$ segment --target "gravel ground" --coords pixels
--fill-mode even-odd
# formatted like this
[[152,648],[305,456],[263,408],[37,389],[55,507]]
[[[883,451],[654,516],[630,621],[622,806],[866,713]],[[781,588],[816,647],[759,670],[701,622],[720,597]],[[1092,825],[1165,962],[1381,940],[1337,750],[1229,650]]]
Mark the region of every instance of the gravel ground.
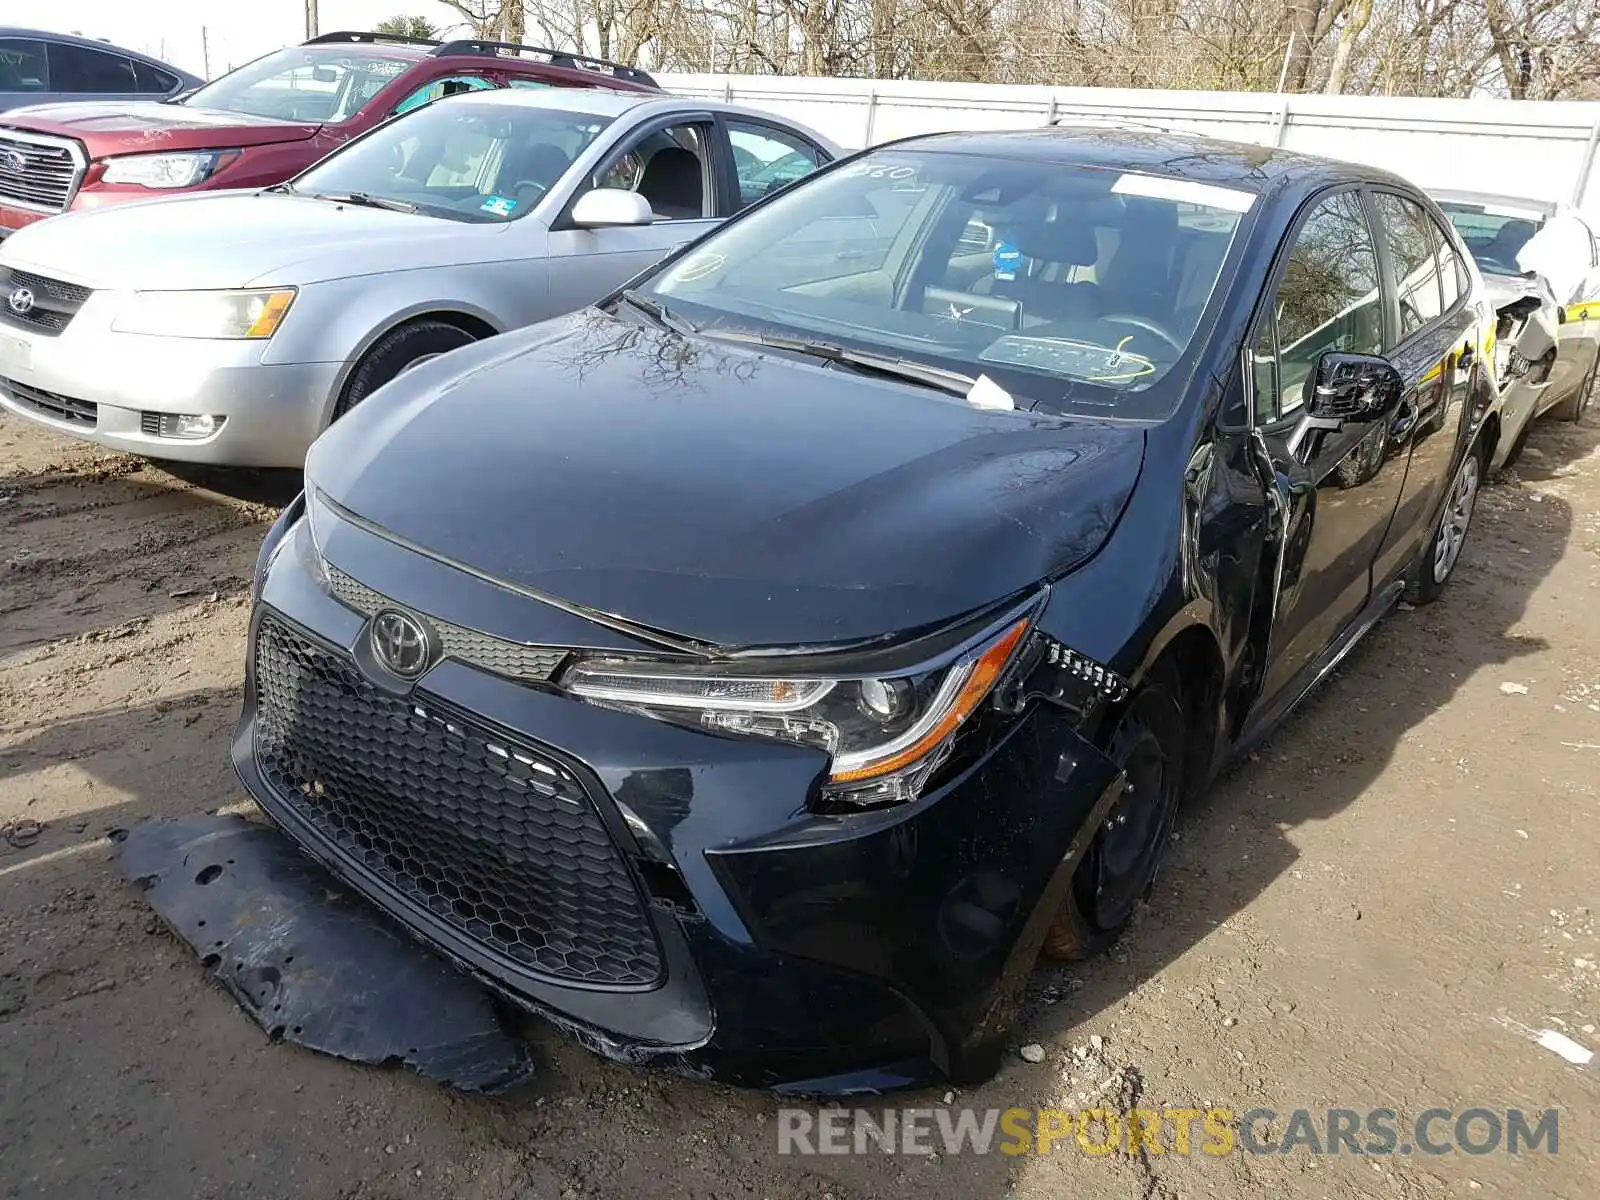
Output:
[[897,1102],[927,1106],[1167,1106],[1396,1108],[1406,1121],[1427,1107],[1560,1110],[1559,1154],[1367,1157],[1111,1154],[789,1157],[777,1154],[777,1100],[608,1065],[541,1029],[532,1032],[542,1069],[527,1092],[499,1101],[457,1096],[402,1072],[360,1067],[266,1040],[119,879],[105,832],[156,815],[184,815],[241,801],[225,750],[238,711],[251,564],[266,524],[297,483],[289,476],[173,474],[133,458],[103,454],[0,417],[0,824],[0,1091],[0,1196],[601,1198],[639,1196],[857,1198],[916,1192],[923,1200],[1025,1197],[1593,1197],[1600,1193],[1596,1142],[1600,1060],[1581,1070],[1528,1038],[1547,1027],[1600,1047],[1600,821],[1600,628],[1600,426],[1542,425],[1518,472],[1486,491],[1458,576],[1439,605],[1388,619],[1280,733],[1187,812],[1152,902],[1119,950],[1085,967],[1041,969],[1005,1069],[982,1089],[916,1094]]

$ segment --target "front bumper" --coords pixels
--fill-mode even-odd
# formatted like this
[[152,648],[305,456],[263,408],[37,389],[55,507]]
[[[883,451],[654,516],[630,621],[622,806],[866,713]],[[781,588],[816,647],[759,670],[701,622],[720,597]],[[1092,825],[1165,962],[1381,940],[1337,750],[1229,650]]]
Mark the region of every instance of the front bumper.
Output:
[[[299,468],[308,447],[320,431],[342,366],[337,363],[263,364],[264,341],[229,341],[132,335],[113,331],[110,322],[125,296],[113,291],[94,291],[61,332],[49,335],[12,320],[0,320],[0,408],[65,434],[115,449],[155,458],[219,465]],[[163,437],[146,431],[150,414],[208,414],[224,418],[217,432],[197,440]]]
[[[244,712],[232,752],[246,788],[293,839],[422,939],[520,1006],[544,1016],[599,1054],[740,1084],[812,1092],[875,1090],[935,1079],[972,1083],[993,1074],[1024,982],[1085,840],[1112,796],[1118,770],[1045,705],[993,733],[974,765],[909,807],[842,817],[815,816],[806,807],[827,765],[820,752],[777,742],[719,738],[570,700],[553,689],[518,684],[446,658],[412,687],[407,703],[462,717],[560,764],[583,781],[638,890],[662,954],[660,981],[624,988],[577,984],[512,963],[411,899],[327,835],[296,799],[270,785],[257,750],[262,718],[257,639],[264,620],[287,626],[348,664],[363,662],[368,620],[324,591],[305,524],[298,524],[268,570],[253,623]],[[623,649],[623,635],[593,625],[586,635],[571,627],[578,618],[508,592],[341,524],[330,537],[319,525],[327,557],[366,585],[435,618],[534,643]]]

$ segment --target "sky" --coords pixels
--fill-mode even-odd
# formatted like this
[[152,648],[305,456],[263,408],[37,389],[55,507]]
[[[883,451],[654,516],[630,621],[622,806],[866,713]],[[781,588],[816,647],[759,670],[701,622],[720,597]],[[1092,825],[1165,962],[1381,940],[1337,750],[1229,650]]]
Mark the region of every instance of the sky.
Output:
[[[198,75],[207,75],[206,50],[209,46],[209,76],[213,78],[264,53],[304,39],[304,0],[54,0],[0,0],[0,25],[16,25],[106,38],[124,47],[149,53]],[[324,32],[346,29],[368,29],[379,20],[396,15],[424,16],[446,31],[454,25],[464,34],[459,14],[433,0],[319,0],[319,28]]]

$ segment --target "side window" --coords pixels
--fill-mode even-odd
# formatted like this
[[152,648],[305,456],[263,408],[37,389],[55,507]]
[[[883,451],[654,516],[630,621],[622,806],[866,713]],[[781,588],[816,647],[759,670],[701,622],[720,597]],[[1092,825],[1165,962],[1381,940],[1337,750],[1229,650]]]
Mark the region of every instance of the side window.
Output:
[[1262,327],[1256,343],[1251,350],[1251,361],[1255,407],[1255,422],[1259,425],[1272,424],[1280,415],[1278,407],[1280,394],[1276,337],[1276,320],[1269,312],[1262,323]]
[[493,89],[495,85],[490,81],[481,77],[469,76],[454,76],[434,80],[410,93],[395,106],[394,115],[402,114],[446,96],[464,92]]
[[1296,236],[1268,311],[1269,327],[1276,326],[1275,379],[1269,381],[1270,391],[1262,391],[1262,368],[1255,369],[1257,423],[1278,421],[1301,407],[1318,359],[1327,352],[1380,354],[1383,349],[1383,307],[1374,240],[1357,193],[1344,191],[1319,202]]
[[712,215],[706,129],[700,125],[682,124],[653,132],[618,149],[594,174],[590,186],[634,191],[646,198],[658,220],[698,220]]
[[54,92],[90,94],[133,93],[138,90],[132,61],[127,58],[70,44],[52,43],[48,50]]
[[[1434,223],[1423,208],[1412,200],[1390,193],[1376,193],[1375,201],[1394,273],[1393,285],[1397,295],[1400,319],[1400,337],[1402,341],[1424,328],[1442,313],[1441,254]],[[1453,264],[1448,273],[1454,277]]]
[[44,43],[33,39],[11,38],[0,38],[0,92],[42,93],[51,90]]
[[1435,221],[1434,226],[1439,249],[1441,268],[1442,304],[1445,311],[1449,311],[1470,288],[1470,277],[1465,263],[1454,250],[1450,239]]
[[818,169],[820,156],[816,148],[802,139],[766,125],[729,120],[727,126],[739,184],[738,208],[742,208]]
[[508,81],[508,86],[512,88],[531,89],[548,89],[554,85],[542,80],[525,77],[514,77]]
[[169,73],[144,62],[134,61],[133,65],[138,89],[141,94],[157,94],[164,95],[177,89],[179,85],[179,78]]

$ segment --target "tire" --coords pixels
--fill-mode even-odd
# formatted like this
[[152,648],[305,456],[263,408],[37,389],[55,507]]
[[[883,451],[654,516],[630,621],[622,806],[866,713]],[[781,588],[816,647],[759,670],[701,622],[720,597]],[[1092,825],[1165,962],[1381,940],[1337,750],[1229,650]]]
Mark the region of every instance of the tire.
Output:
[[1410,571],[1405,592],[1405,599],[1413,604],[1428,604],[1438,599],[1454,570],[1469,531],[1483,477],[1483,453],[1481,444],[1475,444],[1464,458],[1451,482],[1435,529]]
[[472,333],[447,322],[426,319],[404,325],[385,334],[368,350],[349,377],[336,405],[332,420],[339,420],[369,394],[415,365],[478,340]]
[[1599,359],[1577,392],[1552,410],[1552,414],[1559,419],[1576,423],[1582,420],[1588,408],[1596,387],[1597,377],[1600,373],[1600,360]]
[[1185,722],[1177,673],[1162,663],[1131,697],[1110,740],[1107,754],[1127,772],[1127,788],[1110,810],[1076,870],[1060,909],[1045,938],[1041,954],[1051,959],[1078,960],[1100,953],[1118,939],[1130,922],[1140,901],[1148,896],[1165,851],[1182,792],[1183,737]]

